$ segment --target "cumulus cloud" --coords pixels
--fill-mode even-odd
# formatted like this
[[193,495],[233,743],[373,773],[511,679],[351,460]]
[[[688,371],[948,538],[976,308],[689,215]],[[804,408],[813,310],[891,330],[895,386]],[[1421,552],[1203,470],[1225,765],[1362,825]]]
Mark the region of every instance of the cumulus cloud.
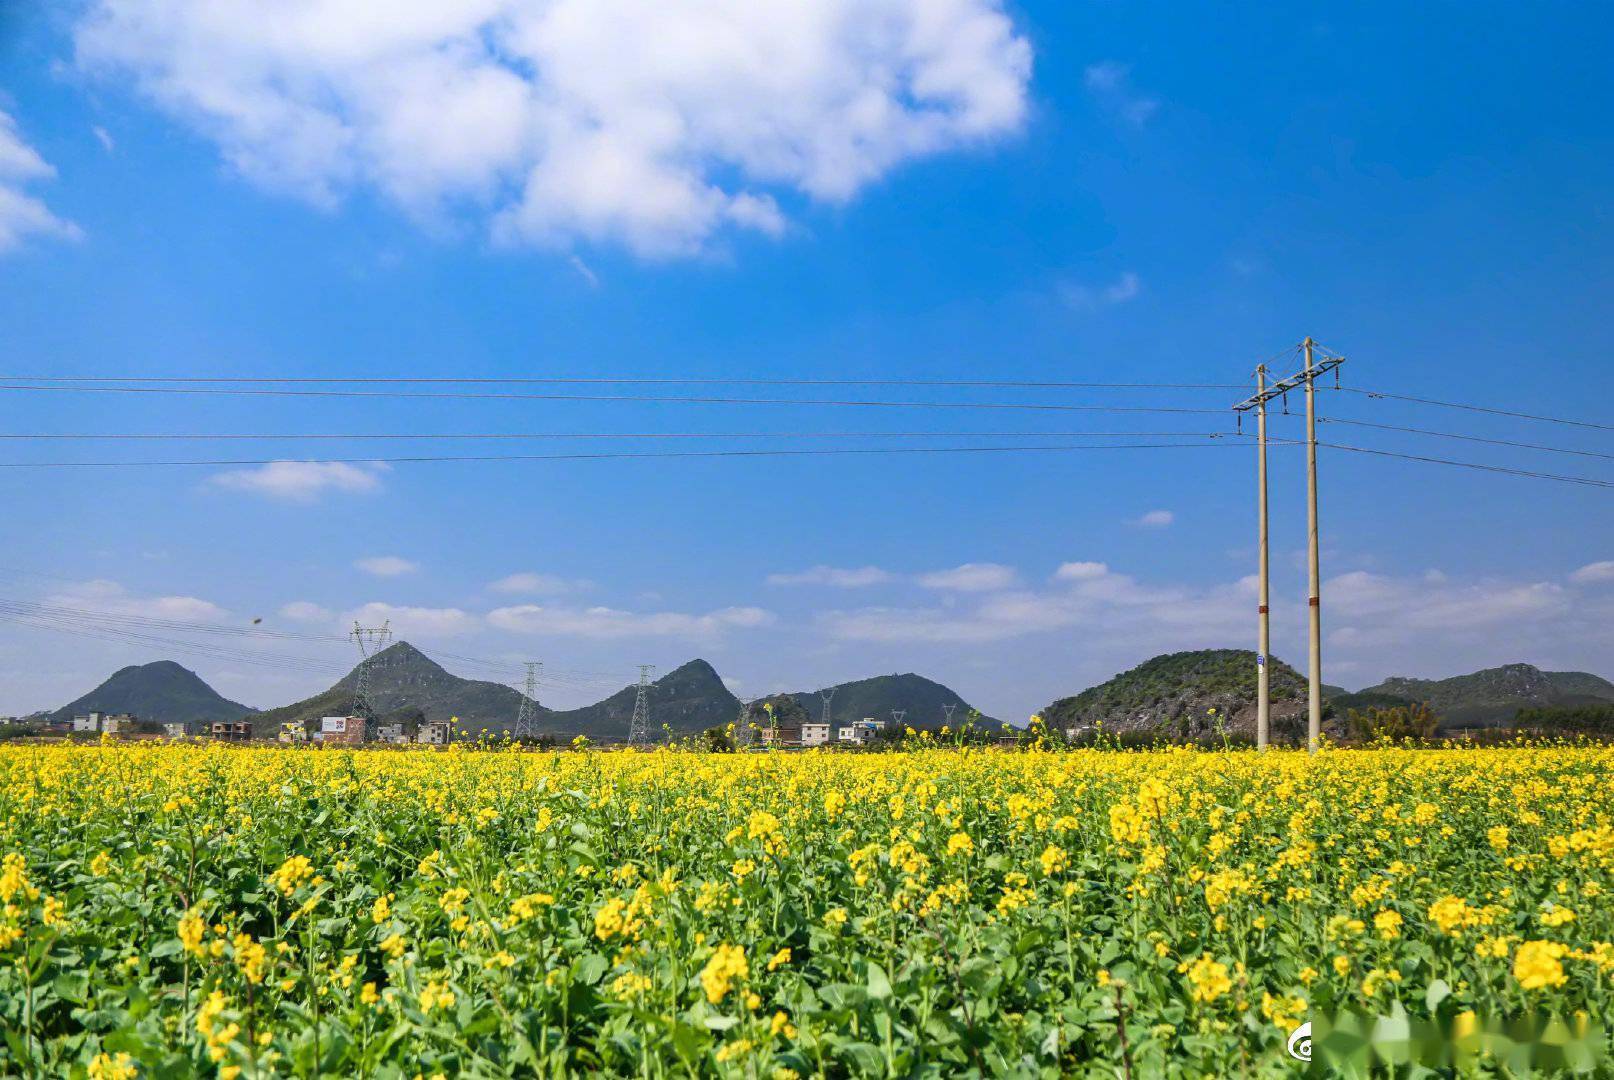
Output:
[[1158,110],[1160,101],[1138,92],[1133,85],[1130,66],[1116,61],[1106,61],[1086,67],[1084,74],[1084,84],[1089,92],[1102,108],[1131,126],[1142,127]]
[[1582,585],[1614,582],[1614,561],[1598,561],[1586,565],[1578,569],[1570,575],[1571,582]]
[[770,574],[766,579],[768,584],[784,586],[805,585],[822,585],[843,588],[860,588],[886,583],[893,580],[893,574],[873,565],[856,568],[840,568],[823,565],[818,565],[799,572]]
[[289,502],[310,503],[331,492],[366,493],[379,490],[381,469],[357,467],[348,463],[282,460],[254,467],[231,470],[213,475],[208,482],[211,486]]
[[1132,521],[1134,525],[1145,528],[1165,528],[1171,526],[1175,520],[1175,515],[1173,511],[1165,509],[1157,509],[1146,512]]
[[300,600],[286,603],[279,610],[280,616],[302,622],[329,622],[334,616],[334,612],[314,602]]
[[592,583],[582,579],[568,579],[555,575],[532,572],[516,572],[491,583],[486,587],[493,592],[515,595],[559,594],[586,590],[592,587]]
[[22,137],[13,118],[0,109],[0,254],[15,249],[31,236],[77,239],[83,235],[77,226],[56,216],[43,201],[27,192],[27,185],[55,177],[55,170]]
[[354,622],[364,626],[379,626],[386,622],[398,638],[440,638],[460,636],[480,629],[481,621],[477,616],[457,608],[437,608],[395,605],[382,602],[371,602],[342,616],[343,623]]
[[1100,562],[1082,561],[1080,562],[1068,562],[1060,565],[1054,574],[1055,580],[1066,581],[1084,581],[1104,577],[1108,572],[1107,564]]
[[990,563],[967,563],[951,569],[922,574],[916,579],[921,586],[932,589],[965,592],[981,592],[1005,589],[1014,586],[1019,578],[1016,571],[1011,567]]
[[132,593],[120,583],[104,579],[94,579],[65,587],[47,598],[45,602],[49,606],[92,609],[98,612],[135,617],[185,622],[216,623],[228,620],[228,610],[210,601],[185,595],[140,596]]
[[553,636],[570,636],[597,639],[613,639],[639,637],[709,638],[731,629],[754,629],[770,625],[777,620],[772,613],[757,607],[728,607],[704,614],[669,612],[638,613],[601,606],[582,608],[528,604],[500,608],[488,613],[487,622],[497,628],[515,632]]
[[358,569],[370,575],[381,577],[395,577],[417,572],[420,568],[418,563],[394,555],[365,557],[354,561],[353,565]]
[[714,234],[730,228],[777,236],[787,227],[781,194],[841,203],[906,161],[977,144],[1018,130],[1025,115],[1032,49],[996,0],[827,0],[787,4],[710,0],[697,4],[656,4],[638,0],[474,0],[458,4],[374,4],[343,0],[312,0],[281,11],[269,26],[249,0],[91,0],[74,29],[78,63],[86,70],[131,80],[145,96],[216,143],[230,166],[254,183],[330,207],[354,190],[373,189],[419,219],[476,216],[502,241],[563,246],[578,240],[620,243],[647,257],[699,252]]

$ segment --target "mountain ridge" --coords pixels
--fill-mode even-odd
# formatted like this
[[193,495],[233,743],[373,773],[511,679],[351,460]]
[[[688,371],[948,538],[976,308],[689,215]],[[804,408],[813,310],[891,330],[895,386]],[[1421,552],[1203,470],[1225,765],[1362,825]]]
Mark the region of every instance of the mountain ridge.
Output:
[[1357,693],[1361,695],[1384,695],[1410,702],[1426,703],[1440,717],[1443,728],[1470,726],[1504,726],[1511,722],[1519,709],[1597,704],[1614,702],[1614,683],[1590,673],[1574,671],[1548,672],[1528,663],[1518,662],[1442,679],[1422,679],[1395,675]]

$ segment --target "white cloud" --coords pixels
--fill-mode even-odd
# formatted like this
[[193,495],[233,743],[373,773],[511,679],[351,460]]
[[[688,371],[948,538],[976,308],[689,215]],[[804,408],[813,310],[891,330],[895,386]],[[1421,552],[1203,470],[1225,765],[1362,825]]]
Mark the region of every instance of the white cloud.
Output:
[[95,579],[71,585],[46,598],[45,603],[51,606],[87,609],[124,616],[184,622],[218,623],[229,619],[228,611],[213,602],[190,596],[174,595],[137,597],[119,583],[104,579]]
[[356,560],[353,564],[356,568],[370,575],[381,577],[395,577],[417,572],[420,568],[418,563],[394,555],[366,557]]
[[490,591],[507,594],[555,594],[582,591],[592,588],[592,582],[581,579],[567,579],[554,575],[531,572],[517,572],[490,583],[487,587]]
[[590,287],[597,289],[600,285],[600,280],[592,268],[577,255],[573,254],[569,256],[568,262]]
[[821,585],[845,588],[861,588],[885,583],[893,580],[893,574],[873,565],[856,568],[840,568],[823,565],[818,565],[799,572],[770,574],[766,579],[768,584],[785,586],[802,585]]
[[1614,561],[1598,561],[1583,566],[1570,575],[1570,581],[1576,584],[1600,584],[1614,581]]
[[465,3],[377,5],[356,0],[310,0],[280,11],[269,26],[250,0],[93,0],[74,30],[79,66],[112,77],[127,77],[160,107],[215,141],[231,167],[261,186],[331,207],[352,190],[375,189],[410,214],[429,220],[471,212],[504,241],[565,246],[578,239],[620,243],[647,257],[689,254],[729,227],[777,236],[786,226],[775,192],[840,203],[908,160],[985,142],[1019,129],[1025,116],[1032,49],[996,0],[827,0],[765,4],[736,0],[664,5],[641,0],[469,0]]
[[1074,282],[1063,282],[1058,289],[1059,296],[1069,306],[1080,311],[1093,311],[1126,303],[1140,295],[1142,290],[1141,280],[1135,272],[1126,271],[1108,285],[1093,285]]
[[1053,575],[1060,586],[1049,590],[1012,590],[983,597],[974,608],[875,608],[830,612],[820,616],[820,625],[833,639],[850,641],[988,643],[1077,628],[1109,649],[1130,642],[1147,642],[1150,646],[1201,647],[1226,641],[1246,625],[1248,587],[1243,583],[1202,588],[1145,586],[1098,563],[1069,563]]
[[293,601],[282,606],[279,610],[281,616],[301,622],[329,622],[334,616],[334,612],[316,603],[309,601]]
[[[1550,582],[1522,583],[1487,581],[1464,583],[1426,577],[1400,578],[1358,570],[1324,582],[1324,608],[1343,621],[1358,639],[1404,639],[1409,633],[1456,633],[1503,626],[1513,626],[1563,615],[1570,609],[1571,597],[1561,586]],[[1349,625],[1359,620],[1361,627]]]
[[1164,509],[1157,509],[1146,512],[1131,522],[1137,526],[1147,528],[1163,528],[1171,526],[1175,520],[1175,515],[1173,511]]
[[530,605],[498,608],[488,614],[487,622],[496,628],[523,633],[603,639],[645,637],[709,638],[731,629],[754,629],[772,624],[777,619],[771,612],[755,607],[730,607],[699,615],[673,612],[638,613],[601,606],[582,608]]
[[77,226],[56,216],[43,201],[25,192],[26,185],[55,177],[55,171],[22,137],[13,118],[0,109],[0,254],[18,248],[30,235],[75,240],[83,235]]
[[1160,101],[1139,93],[1132,84],[1130,65],[1112,61],[1105,61],[1085,68],[1084,82],[1087,89],[1104,109],[1134,127],[1142,127],[1158,110]]
[[212,486],[292,502],[309,503],[330,492],[365,493],[377,490],[380,486],[380,469],[359,467],[341,462],[288,461],[272,462],[261,466],[232,470],[213,475],[208,481]]
[[1014,586],[1019,578],[1016,571],[1011,567],[990,563],[967,563],[952,569],[922,574],[916,580],[924,587],[932,589],[966,592],[980,592],[1006,589]]
[[477,616],[457,608],[435,608],[394,605],[382,602],[371,602],[342,616],[342,623],[355,622],[364,626],[378,626],[388,623],[397,639],[458,637],[480,629],[480,621]]
[[96,125],[91,129],[94,136],[108,154],[115,153],[115,142],[111,134],[103,127]]

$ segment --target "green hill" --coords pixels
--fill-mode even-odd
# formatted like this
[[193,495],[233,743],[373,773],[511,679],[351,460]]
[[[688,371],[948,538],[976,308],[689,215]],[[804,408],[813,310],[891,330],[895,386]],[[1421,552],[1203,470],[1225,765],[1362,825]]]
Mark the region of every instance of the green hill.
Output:
[[[370,658],[369,696],[381,721],[403,721],[410,730],[420,722],[458,717],[458,727],[474,734],[481,731],[502,732],[514,723],[522,695],[510,686],[455,676],[407,642],[398,642]],[[253,716],[255,733],[260,737],[273,737],[284,723],[316,724],[321,717],[347,715],[352,711],[357,674],[355,669],[331,688],[312,697]],[[546,710],[539,710],[539,727],[545,725]]]
[[88,712],[131,713],[143,720],[162,722],[182,722],[190,725],[237,719],[254,712],[253,708],[224,698],[195,673],[172,661],[165,660],[120,669],[95,689],[50,714],[49,720],[60,722]]
[[1427,703],[1440,718],[1442,729],[1468,727],[1507,726],[1520,709],[1567,707],[1614,702],[1614,683],[1585,672],[1547,672],[1526,663],[1516,663],[1441,680],[1394,677],[1359,693],[1380,694]]
[[[1101,684],[1050,704],[1040,713],[1049,729],[1080,733],[1090,731],[1102,722],[1104,730],[1121,734],[1157,735],[1168,738],[1192,738],[1214,734],[1220,716],[1232,732],[1246,736],[1254,732],[1257,673],[1256,653],[1248,650],[1222,649],[1174,653],[1158,656]],[[1290,737],[1304,732],[1307,689],[1305,677],[1275,657],[1269,657],[1273,737]]]
[[[652,683],[648,696],[652,740],[663,738],[663,724],[677,734],[692,733],[733,723],[739,715],[739,700],[728,690],[713,667],[705,660],[695,658]],[[624,740],[628,736],[636,695],[636,687],[630,685],[600,702],[582,708],[545,714],[542,723],[544,728],[565,735],[585,734],[594,739]]]
[[[894,710],[905,711],[904,722],[916,728],[938,728],[947,722],[944,706],[954,706],[953,725],[965,723],[972,707],[949,687],[913,673],[878,676],[839,684],[821,691],[799,692],[789,694],[816,720],[824,713],[822,695],[833,690],[830,714],[834,727],[850,725],[863,717],[889,721]],[[982,716],[978,723],[997,726],[997,720]]]

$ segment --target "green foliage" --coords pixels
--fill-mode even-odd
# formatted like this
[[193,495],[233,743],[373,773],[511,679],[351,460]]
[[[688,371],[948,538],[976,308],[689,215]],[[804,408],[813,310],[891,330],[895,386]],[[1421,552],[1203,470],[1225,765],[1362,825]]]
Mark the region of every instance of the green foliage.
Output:
[[224,698],[193,672],[172,661],[158,661],[142,665],[125,667],[116,672],[95,689],[52,713],[51,719],[60,722],[88,712],[131,713],[145,720],[194,723],[238,720],[255,710]]
[[1523,729],[1554,732],[1597,734],[1614,734],[1614,704],[1591,705],[1519,709],[1514,720],[1514,726]]
[[1393,678],[1362,692],[1361,696],[1373,693],[1392,695],[1406,701],[1426,701],[1449,728],[1508,724],[1520,709],[1529,709],[1614,703],[1614,685],[1592,674],[1581,672],[1548,672],[1522,662],[1440,680]]
[[1424,740],[1434,738],[1438,725],[1438,718],[1425,703],[1380,708],[1372,707],[1362,710],[1353,709],[1348,712],[1347,729],[1353,737],[1366,741],[1382,739],[1399,740],[1408,738]]
[[[1161,655],[1077,695],[1054,702],[1040,713],[1050,728],[1082,727],[1101,720],[1110,727],[1148,713],[1159,719],[1191,718],[1195,721],[1218,702],[1223,709],[1252,702],[1256,692],[1257,655],[1249,650],[1222,649],[1192,651]],[[1276,657],[1269,657],[1271,693],[1274,701],[1302,697],[1306,692],[1306,679]],[[1187,736],[1193,732],[1171,732]]]

